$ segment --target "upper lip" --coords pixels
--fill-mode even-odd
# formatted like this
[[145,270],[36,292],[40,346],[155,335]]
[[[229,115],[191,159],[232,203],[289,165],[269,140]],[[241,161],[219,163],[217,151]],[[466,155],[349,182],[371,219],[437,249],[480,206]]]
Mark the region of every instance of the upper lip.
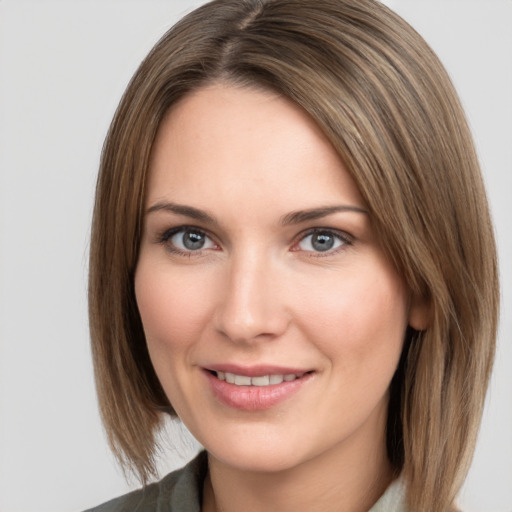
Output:
[[235,364],[227,364],[215,364],[204,366],[206,370],[218,372],[231,373],[237,375],[252,377],[256,377],[268,375],[278,375],[303,374],[312,371],[311,369],[306,369],[297,367],[293,367],[274,365],[268,365],[264,364],[247,366]]

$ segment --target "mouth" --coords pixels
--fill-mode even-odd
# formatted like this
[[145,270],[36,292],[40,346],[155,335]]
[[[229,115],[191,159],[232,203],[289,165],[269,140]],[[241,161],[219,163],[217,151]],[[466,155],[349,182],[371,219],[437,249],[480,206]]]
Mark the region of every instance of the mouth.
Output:
[[239,386],[250,386],[263,387],[281,384],[284,382],[291,382],[302,377],[307,374],[311,374],[312,371],[308,372],[277,374],[269,374],[258,376],[239,375],[231,372],[215,371],[211,371],[212,374],[222,381]]
[[289,368],[269,367],[259,367],[245,368],[223,365],[222,367],[204,369],[213,395],[218,401],[229,408],[245,411],[260,411],[274,408],[284,401],[290,399],[312,381],[315,374],[314,370],[307,371]]

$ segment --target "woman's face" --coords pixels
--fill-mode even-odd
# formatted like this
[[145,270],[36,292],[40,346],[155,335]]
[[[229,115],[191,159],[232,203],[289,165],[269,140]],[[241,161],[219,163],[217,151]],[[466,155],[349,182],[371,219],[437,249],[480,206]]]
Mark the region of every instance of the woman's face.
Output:
[[356,457],[383,445],[389,385],[400,356],[406,325],[418,312],[410,310],[407,290],[381,249],[361,195],[340,159],[313,121],[300,108],[276,94],[218,84],[201,89],[174,106],[161,125],[152,156],[146,203],[145,228],[135,280],[137,300],[152,362],[168,398],[181,419],[213,457],[235,468],[270,471],[295,467],[317,457],[344,453]]

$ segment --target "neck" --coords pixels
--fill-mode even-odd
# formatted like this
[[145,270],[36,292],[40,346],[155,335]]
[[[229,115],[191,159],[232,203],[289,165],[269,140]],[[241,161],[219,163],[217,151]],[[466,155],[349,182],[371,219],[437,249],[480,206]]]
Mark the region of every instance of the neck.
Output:
[[338,445],[291,468],[272,472],[262,472],[248,471],[227,465],[209,453],[209,472],[205,481],[203,503],[203,512],[233,512],[243,510],[247,512],[260,512],[272,510],[287,512],[302,510],[314,510],[318,512],[329,512],[342,510],[346,512],[366,512],[371,508],[387,488],[393,477],[393,471],[387,457],[384,428],[381,429],[382,435],[379,439],[375,439],[375,429],[372,438],[365,434],[364,429]]

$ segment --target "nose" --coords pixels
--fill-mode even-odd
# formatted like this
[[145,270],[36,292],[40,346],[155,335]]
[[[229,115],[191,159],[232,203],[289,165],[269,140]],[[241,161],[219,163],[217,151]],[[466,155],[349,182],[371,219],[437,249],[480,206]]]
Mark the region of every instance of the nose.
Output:
[[240,255],[229,262],[227,270],[227,278],[223,284],[223,292],[216,309],[215,320],[217,331],[236,343],[250,343],[257,340],[269,340],[277,338],[285,332],[289,324],[290,318],[283,295],[283,279],[278,269],[268,256],[253,254]]

